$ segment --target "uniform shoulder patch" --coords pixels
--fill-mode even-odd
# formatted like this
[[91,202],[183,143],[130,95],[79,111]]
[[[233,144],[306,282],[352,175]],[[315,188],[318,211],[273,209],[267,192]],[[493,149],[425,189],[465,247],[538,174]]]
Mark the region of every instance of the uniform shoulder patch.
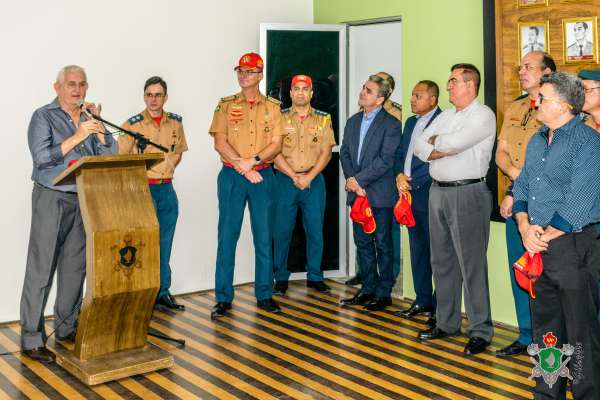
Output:
[[287,113],[291,111],[291,107],[287,107],[289,108],[282,109],[281,112],[283,113]]
[[529,96],[528,95],[526,92],[525,94],[523,94],[514,99],[514,101],[522,100],[523,99]]
[[167,115],[168,118],[175,120],[179,122],[182,122],[182,117],[180,115],[173,113],[168,112]]
[[278,100],[270,96],[267,96],[267,101],[269,101],[277,105],[281,105],[281,101]]
[[327,116],[330,115],[326,112],[320,110],[314,109],[314,113],[317,115],[322,116]]
[[235,100],[237,97],[237,95],[233,95],[225,97],[224,97],[219,100],[222,102],[227,102]]
[[132,125],[141,121],[144,119],[143,115],[139,114],[136,115],[128,119],[128,123],[131,125]]
[[392,106],[400,110],[402,110],[402,105],[399,104],[399,103],[392,101],[391,102]]

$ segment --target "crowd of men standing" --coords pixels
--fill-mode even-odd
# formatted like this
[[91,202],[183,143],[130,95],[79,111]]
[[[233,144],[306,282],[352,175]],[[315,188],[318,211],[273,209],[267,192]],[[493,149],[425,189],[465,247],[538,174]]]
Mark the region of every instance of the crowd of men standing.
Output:
[[[411,194],[415,226],[408,228],[415,299],[410,307],[397,313],[404,318],[427,315],[429,328],[417,333],[423,342],[461,334],[461,305],[463,298],[468,319],[466,356],[484,352],[493,336],[488,277],[487,252],[493,199],[485,180],[496,143],[495,158],[509,188],[499,210],[506,221],[507,254],[519,329],[518,340],[495,353],[501,357],[523,354],[531,343],[542,345],[543,336],[552,331],[558,343],[576,345],[582,361],[573,369],[572,391],[575,398],[596,398],[600,393],[600,327],[598,321],[598,226],[600,211],[600,71],[581,71],[580,77],[556,71],[555,63],[548,54],[533,50],[524,56],[518,69],[519,85],[526,93],[508,106],[497,138],[494,111],[477,101],[481,78],[476,66],[462,62],[451,67],[446,87],[452,107],[442,111],[438,106],[439,86],[429,79],[416,82],[410,100],[412,115],[403,127],[398,107],[389,100],[395,80],[384,71],[367,77],[357,100],[361,110],[347,120],[339,153],[349,208],[359,199],[368,201],[373,230],[368,230],[359,222],[352,223],[360,273],[351,283],[361,283],[361,288],[353,297],[341,300],[342,306],[361,306],[370,311],[380,311],[392,304],[391,293],[398,271],[395,261],[400,246],[393,211],[400,195]],[[311,76],[295,75],[291,82],[291,107],[281,111],[280,102],[259,92],[259,84],[263,77],[263,60],[257,53],[243,54],[235,68],[241,92],[218,101],[209,131],[222,164],[217,180],[219,217],[215,283],[216,303],[210,314],[214,320],[229,314],[234,296],[235,254],[246,206],[249,210],[255,251],[255,292],[258,307],[273,313],[282,311],[272,295],[285,295],[289,287],[288,254],[297,211],[301,209],[306,239],[307,288],[328,293],[321,268],[326,190],[323,172],[336,145],[330,115],[312,107],[313,85]],[[83,102],[88,85],[84,69],[70,65],[61,70],[54,85],[58,98],[34,112],[28,134],[33,163],[32,226],[21,306],[22,346],[24,355],[43,362],[52,362],[55,355],[46,348],[43,314],[54,272],[58,271],[58,289],[55,309],[58,340],[73,341],[85,274],[85,237],[74,185],[54,186],[51,179],[82,155],[137,152],[134,141],[127,136],[114,140],[91,114],[100,114],[100,106]],[[171,272],[169,262],[179,205],[171,180],[187,146],[181,117],[163,110],[168,97],[166,81],[152,76],[144,85],[145,110],[123,124],[169,149],[164,161],[148,170],[148,181],[160,226],[161,284],[155,306],[183,310],[169,292]],[[541,254],[545,270],[535,285],[535,299],[517,285],[512,266],[525,252]],[[550,387],[537,377],[536,396],[543,398],[565,398],[566,378]]]

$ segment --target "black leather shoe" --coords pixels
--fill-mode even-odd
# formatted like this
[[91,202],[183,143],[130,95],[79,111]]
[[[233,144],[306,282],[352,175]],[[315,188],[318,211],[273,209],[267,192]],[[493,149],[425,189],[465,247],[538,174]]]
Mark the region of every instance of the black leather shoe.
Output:
[[388,306],[392,304],[392,301],[390,297],[385,297],[387,298],[376,298],[369,302],[365,304],[364,309],[368,310],[369,311],[379,311],[383,310]]
[[259,300],[257,302],[258,307],[266,311],[274,313],[278,313],[282,311],[281,310],[279,306],[272,298],[267,298],[269,299]]
[[287,280],[285,281],[275,281],[275,283],[273,287],[273,294],[280,295],[285,295],[288,288],[288,282]]
[[32,349],[22,350],[21,353],[26,356],[33,360],[38,361],[42,363],[51,363],[55,361],[55,354],[44,346],[39,347]]
[[464,349],[464,353],[467,355],[474,355],[482,352],[485,351],[486,347],[490,345],[490,342],[487,341],[481,338],[477,337],[473,336],[475,337],[471,337]]
[[178,311],[183,311],[185,310],[185,306],[178,304],[173,296],[169,294],[168,294],[161,296],[156,302],[155,306],[159,308],[163,307],[164,308],[171,310]]
[[315,281],[307,280],[306,285],[307,287],[315,290],[321,293],[326,293],[330,292],[331,288],[322,281]]
[[433,316],[426,320],[425,324],[426,324],[431,327],[435,327],[437,325],[437,321],[435,317],[436,316]]
[[459,334],[457,333],[448,333],[437,327],[434,327],[427,330],[420,331],[418,334],[418,338],[421,340],[425,341],[445,338],[451,336],[456,336]]
[[496,356],[501,357],[513,356],[517,355],[524,354],[527,352],[527,346],[524,345],[519,342],[520,341],[516,341],[511,344],[503,348],[496,351],[495,354]]
[[362,278],[358,275],[355,276],[349,279],[345,282],[345,285],[352,286],[354,286],[362,284]]
[[367,294],[362,292],[358,292],[356,295],[351,298],[342,299],[341,302],[342,305],[364,305],[374,299],[374,295],[372,294]]
[[212,308],[211,313],[211,319],[215,319],[226,316],[228,309],[229,311],[232,307],[231,303],[227,302],[219,302]]
[[410,319],[415,316],[422,314],[428,317],[432,316],[434,311],[432,307],[424,307],[420,305],[415,302],[413,302],[411,306],[407,309],[397,312],[397,315],[401,317],[406,319]]
[[73,331],[67,335],[63,337],[58,335],[56,335],[56,339],[59,341],[69,343],[75,343],[76,335],[76,331]]

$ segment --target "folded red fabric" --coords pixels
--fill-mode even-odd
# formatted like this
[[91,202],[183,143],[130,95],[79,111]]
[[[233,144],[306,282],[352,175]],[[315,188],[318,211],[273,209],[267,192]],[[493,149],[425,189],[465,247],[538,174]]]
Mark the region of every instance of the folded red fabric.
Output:
[[531,298],[535,298],[535,293],[533,288],[534,282],[543,274],[543,261],[540,253],[534,253],[532,256],[529,252],[525,252],[513,265],[516,280],[519,286],[530,294]]
[[399,199],[396,204],[394,208],[394,213],[395,219],[398,224],[404,225],[410,228],[416,226],[416,223],[412,211],[411,207],[412,201],[412,197],[409,191],[401,194]]
[[368,200],[366,196],[357,196],[355,199],[351,208],[350,215],[351,219],[355,222],[361,224],[364,233],[368,234],[372,234],[376,229],[376,222],[370,205]]

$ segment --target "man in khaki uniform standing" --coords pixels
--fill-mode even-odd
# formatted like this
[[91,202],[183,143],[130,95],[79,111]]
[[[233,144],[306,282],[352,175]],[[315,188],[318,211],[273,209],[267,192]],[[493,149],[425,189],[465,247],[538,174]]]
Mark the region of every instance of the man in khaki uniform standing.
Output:
[[236,247],[242,225],[244,210],[247,202],[249,207],[255,252],[255,293],[259,307],[270,312],[279,312],[280,308],[272,298],[273,272],[272,241],[272,229],[275,185],[272,161],[281,149],[281,113],[279,100],[263,96],[259,91],[259,84],[263,77],[263,61],[259,54],[247,53],[241,57],[235,69],[241,90],[238,94],[222,98],[215,110],[209,133],[214,139],[214,146],[224,165],[219,174],[217,184],[219,207],[218,242],[216,265],[215,286],[217,304],[213,308],[211,315],[212,319],[224,316],[231,307],[234,294],[233,283]]
[[[187,144],[182,123],[182,117],[176,114],[164,111],[164,105],[168,98],[166,81],[156,75],[146,81],[144,87],[144,101],[146,105],[145,110],[129,119],[122,125],[124,129],[134,131],[154,142],[167,148],[169,152],[164,154],[165,160],[148,169],[147,173],[149,186],[159,223],[160,239],[160,287],[155,306],[176,310],[184,310],[184,306],[177,303],[169,291],[171,284],[171,278],[170,257],[178,215],[178,199],[172,183],[175,168],[181,161],[182,153],[188,150]],[[134,137],[130,136],[120,136],[119,141],[119,154],[139,153]],[[163,151],[150,145],[143,152],[150,153],[159,153]]]
[[530,138],[538,131],[541,126],[540,122],[536,119],[537,110],[535,104],[540,88],[540,77],[556,70],[555,61],[546,53],[534,51],[528,53],[523,57],[518,70],[521,87],[527,94],[518,98],[510,104],[505,113],[502,127],[497,139],[496,163],[504,175],[505,187],[509,188],[501,204],[500,213],[506,220],[506,237],[510,276],[519,330],[519,336],[515,342],[497,351],[496,356],[512,356],[525,353],[528,346],[532,341],[531,312],[529,302],[529,294],[519,287],[516,282],[512,266],[525,251],[516,223],[512,215],[513,198],[512,193],[512,185],[520,173],[525,161],[525,152]]
[[331,159],[332,147],[336,145],[329,114],[312,108],[310,102],[313,94],[312,87],[312,79],[306,75],[297,75],[292,78],[290,94],[293,106],[282,111],[283,134],[285,134],[281,153],[274,159],[278,172],[276,176],[278,198],[275,215],[274,234],[274,274],[275,280],[274,293],[285,294],[290,274],[287,268],[289,248],[298,208],[302,210],[303,224],[306,236],[307,256],[307,286],[320,292],[326,292],[331,289],[323,282],[323,274],[321,270],[321,264],[323,249],[323,228],[326,191],[324,178],[321,173]]

